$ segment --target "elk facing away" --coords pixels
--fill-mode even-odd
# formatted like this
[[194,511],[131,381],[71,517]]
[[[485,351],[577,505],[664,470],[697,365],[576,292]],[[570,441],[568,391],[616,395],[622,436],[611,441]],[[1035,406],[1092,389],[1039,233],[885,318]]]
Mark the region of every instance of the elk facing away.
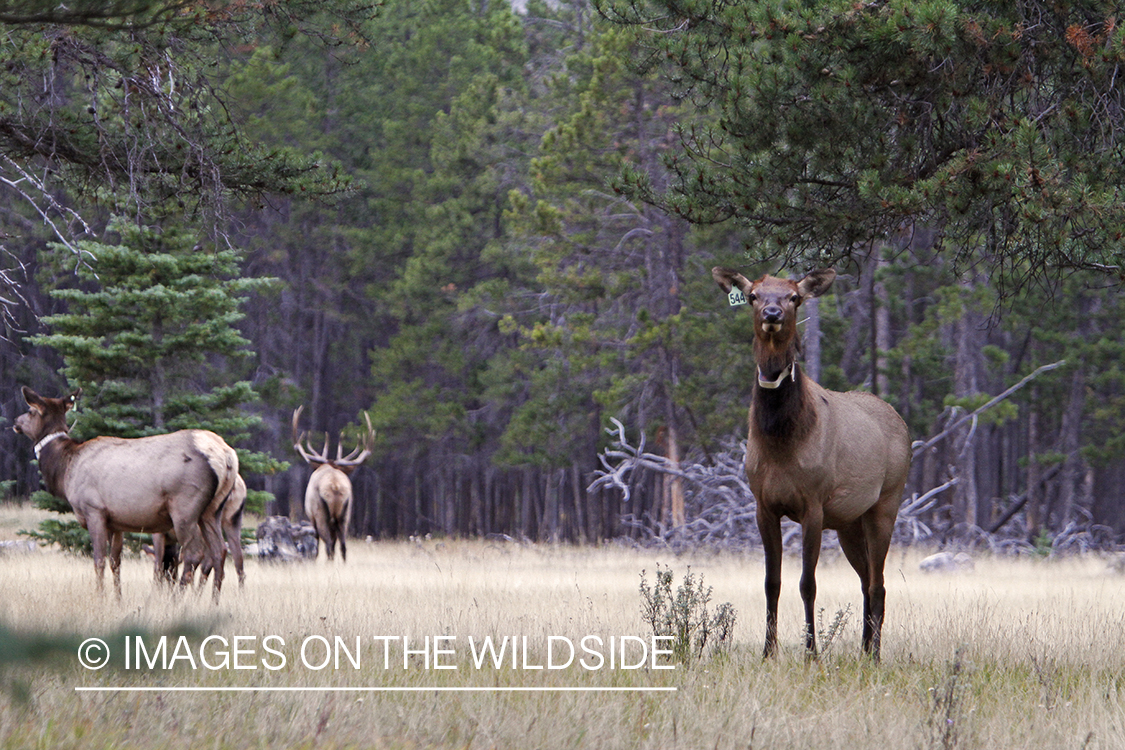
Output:
[[69,502],[79,522],[90,534],[99,591],[103,586],[107,540],[115,590],[120,597],[120,559],[124,532],[174,533],[182,544],[184,569],[181,586],[190,585],[195,568],[206,561],[215,568],[214,595],[217,600],[222,582],[222,536],[217,512],[234,487],[238,473],[238,455],[215,433],[203,430],[182,430],[174,433],[134,439],[99,437],[80,443],[70,437],[65,415],[75,404],[81,389],[64,398],[44,398],[26,386],[21,390],[30,410],[15,420],[14,430],[27,436],[33,443],[41,474],[49,492]]
[[350,474],[370,456],[374,434],[369,417],[364,414],[368,429],[361,444],[345,457],[343,453],[342,434],[339,439],[336,458],[328,458],[329,437],[326,433],[324,446],[319,453],[314,452],[309,444],[305,433],[298,434],[298,422],[303,406],[293,413],[292,424],[293,446],[306,462],[316,467],[310,477],[305,494],[305,513],[312,523],[320,540],[324,543],[328,559],[333,560],[336,542],[339,542],[342,559],[346,561],[346,539],[351,512],[352,490]]
[[815,575],[823,528],[836,530],[843,553],[860,578],[863,592],[863,648],[878,661],[885,603],[884,566],[912,455],[906,425],[890,405],[868,392],[830,392],[803,375],[797,360],[800,348],[796,311],[803,301],[826,292],[837,275],[831,270],[814,271],[798,282],[767,276],[752,282],[733,270],[717,267],[711,272],[718,285],[729,294],[735,286],[744,294],[753,316],[757,370],[749,414],[746,473],[757,504],[756,516],[765,551],[767,612],[765,654],[770,657],[777,650],[777,611],[781,585],[782,538],[779,521],[784,515],[802,524],[802,571],[800,589],[805,611],[807,654],[816,655],[814,619]]

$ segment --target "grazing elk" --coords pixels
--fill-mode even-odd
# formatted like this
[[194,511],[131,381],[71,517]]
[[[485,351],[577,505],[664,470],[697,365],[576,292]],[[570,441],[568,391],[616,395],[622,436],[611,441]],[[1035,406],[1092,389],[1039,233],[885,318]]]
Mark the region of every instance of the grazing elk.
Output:
[[884,566],[912,455],[905,423],[890,405],[870,393],[828,391],[804,375],[797,361],[800,350],[796,311],[804,300],[826,293],[836,276],[833,270],[816,270],[797,282],[766,276],[752,282],[733,270],[717,267],[711,272],[718,285],[735,299],[734,286],[743,294],[753,317],[757,370],[749,412],[746,473],[757,504],[756,516],[765,551],[765,587],[767,610],[765,657],[777,650],[777,612],[781,583],[782,538],[779,521],[784,515],[802,524],[803,567],[799,586],[805,610],[807,654],[816,655],[816,640],[814,623],[815,575],[823,528],[836,530],[843,553],[860,578],[863,592],[863,649],[878,661],[885,604]]
[[316,465],[306,488],[304,509],[307,516],[313,524],[319,539],[324,543],[328,559],[333,560],[335,545],[338,539],[342,559],[346,561],[346,539],[351,512],[352,488],[349,476],[370,454],[374,434],[368,415],[364,414],[367,425],[367,431],[361,443],[348,456],[343,455],[342,434],[339,438],[337,455],[334,459],[328,457],[329,437],[326,432],[324,445],[320,453],[314,453],[303,431],[298,437],[298,420],[304,406],[295,409],[292,420],[293,448],[311,465]]
[[[246,484],[240,475],[236,475],[234,486],[219,509],[221,531],[225,541],[221,556],[224,563],[228,550],[233,560],[241,588],[244,584],[245,577],[241,535],[242,518],[247,494]],[[173,535],[154,533],[152,549],[155,579],[159,582],[173,581],[180,561],[179,546]],[[212,567],[208,560],[204,560],[201,569],[201,585],[211,573]]]
[[26,435],[33,443],[41,474],[48,491],[70,503],[80,524],[90,532],[99,592],[104,589],[104,572],[107,541],[116,594],[120,597],[120,560],[124,532],[174,533],[182,543],[185,566],[180,586],[190,585],[194,569],[207,560],[216,570],[213,593],[217,601],[222,584],[221,530],[217,511],[234,486],[238,471],[237,454],[215,433],[203,430],[182,430],[174,433],[134,439],[99,437],[80,443],[70,437],[65,415],[75,404],[81,389],[64,398],[44,398],[27,387],[21,389],[29,411],[15,419],[14,431]]

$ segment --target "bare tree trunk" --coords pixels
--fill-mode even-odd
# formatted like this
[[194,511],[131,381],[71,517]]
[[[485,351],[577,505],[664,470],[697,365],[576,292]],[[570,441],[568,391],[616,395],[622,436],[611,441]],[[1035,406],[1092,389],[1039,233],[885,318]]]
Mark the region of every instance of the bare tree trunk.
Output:
[[803,308],[807,317],[803,344],[804,354],[804,373],[815,382],[819,383],[821,379],[822,359],[821,332],[821,323],[818,298],[813,297],[803,303]]
[[577,462],[573,462],[571,466],[571,485],[576,518],[575,523],[577,528],[576,541],[584,544],[588,539],[586,519],[588,514],[585,512],[584,503],[590,497],[583,492],[580,470]]
[[1027,447],[1028,464],[1027,475],[1027,502],[1026,506],[1027,528],[1027,534],[1030,541],[1039,536],[1042,526],[1042,495],[1040,491],[1040,467],[1036,456],[1040,442],[1039,431],[1039,416],[1037,406],[1039,402],[1039,390],[1036,386],[1032,391],[1030,400],[1032,405],[1028,418]]
[[[668,507],[669,513],[668,522],[672,528],[682,526],[685,522],[684,493],[682,477],[674,475],[666,475],[666,490],[668,494]],[[668,425],[667,439],[668,443],[668,456],[670,463],[670,468],[675,471],[680,470],[680,451],[676,427],[674,421]]]
[[544,529],[548,541],[553,543],[558,541],[559,531],[559,501],[560,489],[556,472],[549,471],[544,474]]
[[872,356],[873,376],[872,381],[874,394],[884,397],[889,396],[890,388],[887,367],[886,353],[892,346],[890,326],[890,317],[889,298],[885,285],[877,279],[878,272],[885,264],[880,252],[875,252],[871,266],[872,300],[872,337],[873,347]]
[[[964,295],[966,306],[960,319],[955,326],[956,346],[954,381],[954,395],[959,398],[973,395],[980,392],[977,374],[982,345],[978,314],[971,307],[968,298],[973,285],[967,283]],[[959,479],[954,491],[954,522],[979,526],[979,500],[976,476],[977,470],[977,451],[974,443],[981,437],[975,430],[976,425],[970,423],[958,429],[955,444],[959,446],[956,462],[956,473]]]
[[1060,530],[1065,527],[1073,511],[1077,494],[1085,476],[1084,462],[1078,451],[1080,440],[1080,430],[1082,418],[1085,408],[1086,381],[1084,369],[1080,366],[1072,376],[1067,406],[1062,416],[1060,431],[1060,451],[1067,456],[1064,462],[1060,478],[1059,505],[1056,520],[1056,529]]

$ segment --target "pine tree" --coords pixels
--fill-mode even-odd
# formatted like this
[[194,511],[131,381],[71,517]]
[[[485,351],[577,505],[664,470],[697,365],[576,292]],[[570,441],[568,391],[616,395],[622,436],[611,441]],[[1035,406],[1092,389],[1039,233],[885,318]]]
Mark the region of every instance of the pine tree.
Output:
[[1018,286],[1032,279],[1057,279],[1076,267],[1104,272],[1117,283],[1124,263],[1120,242],[1125,226],[1120,190],[1125,178],[1121,105],[1125,92],[1118,70],[1125,59],[1125,38],[1115,5],[1089,0],[1074,2],[955,2],[682,3],[677,0],[600,0],[607,16],[633,29],[639,38],[637,63],[661,70],[700,106],[717,114],[714,125],[683,128],[683,152],[668,159],[676,178],[668,190],[635,171],[622,183],[629,190],[698,222],[736,221],[756,234],[755,253],[808,263],[851,255],[906,228],[933,229],[943,234],[942,254],[964,266],[985,260],[999,284]]

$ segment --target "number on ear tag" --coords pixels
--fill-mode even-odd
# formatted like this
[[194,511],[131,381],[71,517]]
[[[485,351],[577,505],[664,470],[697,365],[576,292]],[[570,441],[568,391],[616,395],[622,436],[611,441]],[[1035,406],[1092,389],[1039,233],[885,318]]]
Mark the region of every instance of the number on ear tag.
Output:
[[737,287],[732,287],[732,288],[728,295],[729,306],[738,306],[747,304],[747,300],[742,290]]

